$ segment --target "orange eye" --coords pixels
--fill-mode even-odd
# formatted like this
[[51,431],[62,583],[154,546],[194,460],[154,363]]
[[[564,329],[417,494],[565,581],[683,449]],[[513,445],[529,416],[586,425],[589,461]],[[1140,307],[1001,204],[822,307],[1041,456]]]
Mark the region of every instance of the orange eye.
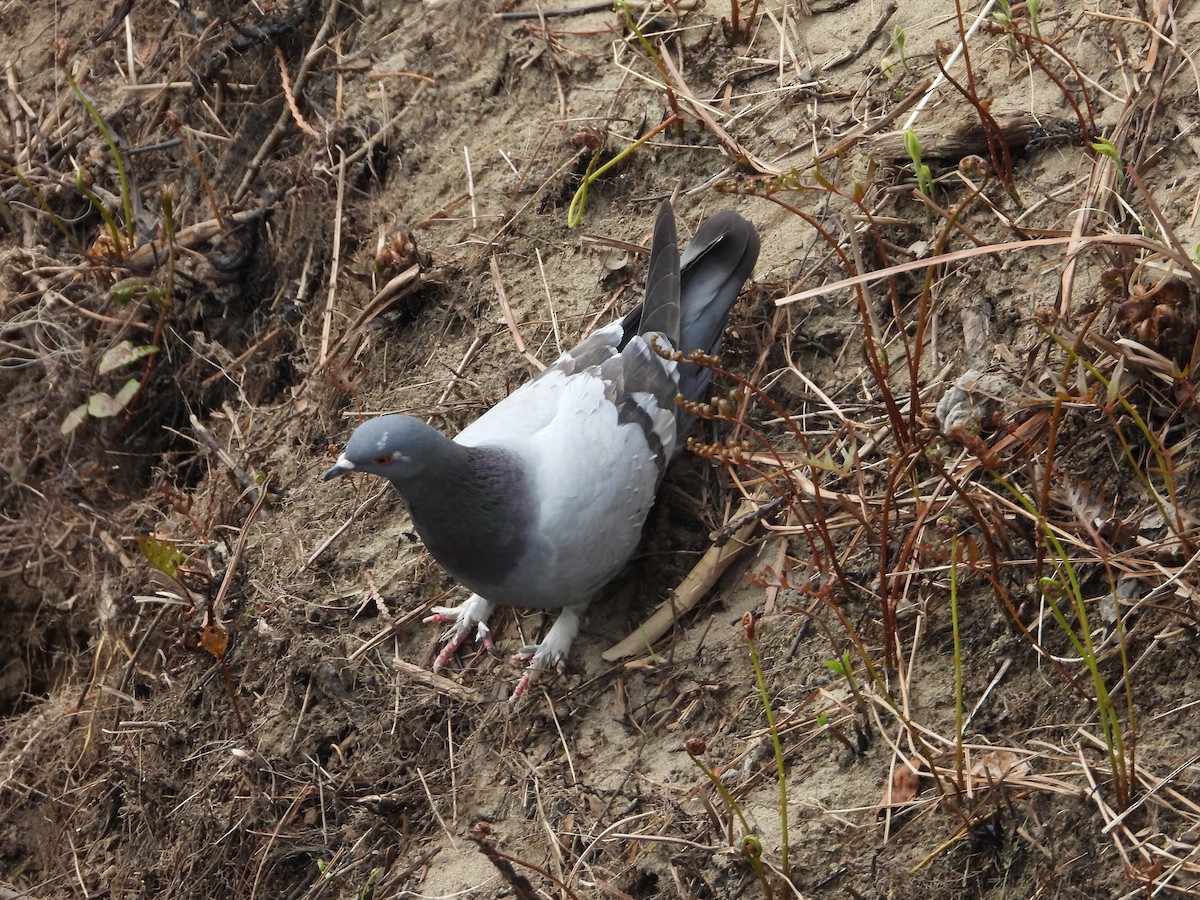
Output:
[[385,465],[390,464],[392,460],[392,456],[387,454],[382,455],[378,456],[374,459],[374,463],[378,465]]

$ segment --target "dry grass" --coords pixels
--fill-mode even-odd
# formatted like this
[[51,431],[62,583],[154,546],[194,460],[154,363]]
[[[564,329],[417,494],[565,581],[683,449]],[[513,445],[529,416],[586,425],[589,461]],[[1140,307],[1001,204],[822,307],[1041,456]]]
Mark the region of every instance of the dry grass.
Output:
[[[1197,168],[1192,132],[1200,106],[1191,9],[1015,12],[1007,22],[931,1],[920,19],[843,4],[735,4],[726,15],[637,5],[629,14],[508,21],[475,6],[356,11],[336,3],[193,13],[142,5],[87,52],[57,45],[55,64],[17,57],[0,126],[0,417],[1,588],[10,598],[0,775],[0,887],[41,896],[392,896],[464,889],[524,896],[1158,896],[1188,895],[1200,881],[1200,802],[1195,783],[1196,512]],[[313,489],[326,450],[356,417],[398,406],[458,426],[635,296],[643,209],[627,201],[675,194],[688,215],[736,203],[763,231],[764,259],[717,370],[727,393],[697,412],[720,423],[692,449],[723,466],[724,481],[680,475],[649,538],[641,587],[658,599],[666,582],[690,585],[641,630],[642,607],[598,624],[613,651],[588,645],[584,677],[545,683],[520,710],[489,699],[498,663],[480,655],[448,679],[426,671],[435,644],[415,622],[452,587],[406,533],[392,498]],[[577,187],[614,158],[582,208],[589,256],[560,227]],[[21,8],[12,29],[23,36],[91,27]],[[913,126],[935,185],[918,192],[903,134]],[[736,580],[720,574],[737,554],[710,548],[709,532],[754,550]],[[656,563],[682,540],[700,561],[692,575]],[[757,635],[758,674],[739,624],[744,612]],[[788,809],[779,810],[778,760],[787,768]]]

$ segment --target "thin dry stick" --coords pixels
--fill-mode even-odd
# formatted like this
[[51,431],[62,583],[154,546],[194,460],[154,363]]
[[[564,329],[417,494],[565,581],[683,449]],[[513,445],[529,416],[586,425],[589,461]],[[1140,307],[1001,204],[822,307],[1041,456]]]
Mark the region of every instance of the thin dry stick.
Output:
[[[1101,790],[1093,775],[1092,768],[1085,757],[1083,743],[1076,745],[1080,766],[1089,785],[1088,797],[1094,804],[1102,819],[1107,823],[1113,822],[1117,815],[1116,811],[1105,802],[1101,795]],[[1136,870],[1127,854],[1125,847],[1119,839],[1120,833],[1112,832],[1110,836],[1117,851],[1121,856],[1127,871]],[[1092,735],[1080,729],[1079,735],[1093,743],[1097,743]],[[1119,831],[1129,834],[1123,826]]]
[[826,72],[855,61],[865,55],[881,34],[886,24],[898,9],[897,4],[890,1],[884,8],[874,26],[856,49],[852,51],[846,51],[834,59],[821,66],[821,71]]
[[550,290],[546,277],[543,261],[540,252],[540,248],[535,248],[535,254],[537,259],[539,271],[547,301],[555,343],[556,353],[560,356],[563,351],[559,323],[553,296]]
[[[219,588],[217,594],[209,608],[215,616],[224,602],[235,580],[235,576],[245,549],[252,523],[258,518],[268,492],[270,475],[262,483],[259,495],[242,525],[240,530]],[[203,624],[215,624],[207,621]]]
[[547,367],[530,353],[527,349],[507,300],[499,268],[496,254],[492,253],[490,257],[490,268],[499,303],[501,307],[508,329],[513,338],[517,350],[523,357],[540,371]]
[[989,0],[980,11],[964,37],[947,60],[941,71],[902,127],[902,131],[911,128],[920,114],[933,97],[937,89],[948,77],[947,73],[952,68],[963,53],[968,42],[983,22],[989,20],[992,8],[996,0]]
[[1006,657],[989,683],[980,696],[964,722],[964,732],[968,732],[974,718],[983,706],[993,691],[1004,678],[1012,664],[1012,658]]
[[796,172],[801,173],[813,168],[822,163],[843,155],[857,143],[866,138],[889,126],[923,97],[933,82],[933,78],[927,78],[911,90],[907,96],[897,104],[885,115],[873,122],[855,129],[838,140],[831,146],[814,157],[811,162],[797,167]]
[[1077,239],[1073,236],[1049,237],[1003,243],[980,247],[972,247],[926,259],[912,260],[882,269],[868,272],[786,296],[774,302],[780,306],[802,301],[836,291],[893,277],[904,273],[960,260],[1010,251],[1055,246],[1072,245],[1070,253],[1077,254],[1094,245],[1118,244],[1132,246],[1160,254],[1182,264],[1173,251],[1161,244],[1134,234],[1106,234],[1083,236]]
[[334,122],[344,121],[345,109],[344,97],[346,72],[343,66],[343,60],[342,45],[345,32],[340,31],[335,35],[333,48],[335,59],[334,65],[335,81]]
[[[182,229],[173,235],[172,247],[187,250],[197,249],[226,231],[229,221],[236,225],[252,221],[264,214],[261,207],[232,214],[221,219],[213,218]],[[149,271],[164,263],[169,254],[161,239],[154,239],[146,242],[124,258],[122,268],[141,273]]]
[[230,471],[247,492],[252,501],[257,503],[260,492],[260,486],[232,457],[217,440],[210,430],[206,428],[194,414],[190,414],[189,421],[194,431]]
[[[272,156],[291,119],[291,111],[285,107],[280,113],[272,129],[247,167],[242,180],[234,192],[232,200],[235,204],[240,202],[249,190],[250,185],[266,160]],[[300,94],[304,88],[309,71],[320,55],[323,47],[333,30],[336,15],[342,8],[342,4],[335,2],[329,4],[323,21],[300,65],[293,81],[293,91]]]
[[347,663],[353,663],[394,636],[408,625],[424,617],[428,610],[422,605],[400,617],[391,621],[382,629],[364,642],[347,656]]
[[129,82],[131,86],[136,86],[137,82],[137,72],[135,64],[135,47],[132,30],[132,16],[127,15],[124,18],[126,61]]
[[227,377],[233,380],[229,370],[243,364],[261,348],[286,331],[289,326],[281,325],[271,330],[228,364],[202,381],[201,386],[208,387],[222,377]]
[[376,147],[388,139],[403,117],[408,114],[410,110],[420,108],[418,101],[420,91],[414,93],[412,100],[402,109],[398,112],[377,132],[364,142],[352,153],[346,157],[346,166],[352,167],[369,154],[374,152]]
[[267,840],[262,849],[260,862],[254,878],[250,900],[256,900],[260,883],[264,878],[264,874],[268,866],[275,857],[272,849],[276,842],[284,839],[283,833],[286,827],[292,823],[295,816],[307,801],[313,790],[312,785],[302,785],[298,791],[295,798],[286,811],[282,815],[271,833],[267,836]]
[[[454,716],[448,716],[446,720],[447,742],[447,767],[450,773],[451,787],[450,791],[451,799],[451,806],[455,822],[459,817],[459,808],[458,799],[459,795],[458,782],[458,768],[455,757],[456,743],[453,736],[453,725],[455,720]],[[451,845],[456,846],[452,839]]]
[[473,360],[485,343],[490,335],[486,336],[482,333],[477,333],[457,367],[453,370],[444,390],[435,405],[440,406],[445,403],[454,387],[461,379],[467,367]]
[[470,199],[469,194],[461,194],[446,203],[440,208],[411,225],[411,231],[415,231],[425,229],[438,222],[448,221],[450,216],[464,203]]
[[419,666],[397,658],[390,662],[401,675],[405,676],[407,682],[421,686],[442,695],[461,701],[475,701],[479,699],[475,694],[456,682],[425,669]]
[[592,853],[599,849],[602,842],[611,837],[623,827],[636,820],[658,815],[654,812],[646,812],[633,814],[609,825],[602,831],[584,848],[575,861],[565,880],[568,884],[574,883],[576,877],[587,862]]
[[306,570],[341,536],[356,519],[369,510],[391,489],[390,485],[386,485],[375,494],[363,502],[338,529],[319,545],[300,569],[301,573]]
[[[416,767],[415,770],[426,796],[428,807],[450,842],[450,846],[456,851],[458,848],[452,832],[440,812],[434,795],[429,786],[425,776],[420,767]],[[453,773],[453,766],[449,770]],[[458,818],[455,812],[454,817]]]
[[323,313],[320,350],[318,358],[318,369],[325,365],[329,357],[329,351],[333,311],[336,295],[337,280],[340,267],[341,230],[343,215],[345,183],[345,156],[339,147],[339,157],[332,254],[325,309]]
[[469,149],[467,145],[463,145],[463,150],[467,180],[467,193],[470,200],[471,216],[471,231],[477,230],[478,224],[478,212],[476,202],[474,178]]
[[[1123,825],[1124,821],[1136,810],[1152,799],[1159,790],[1167,787],[1184,771],[1191,768],[1200,759],[1200,755],[1194,754],[1178,765],[1162,779],[1155,778],[1154,783],[1123,811],[1103,827],[1101,834],[1108,834],[1114,829]],[[1139,777],[1145,780],[1147,775],[1143,767],[1139,767]]]
[[329,348],[325,361],[314,366],[307,378],[313,378],[354,340],[358,338],[370,323],[386,309],[431,281],[437,281],[440,276],[436,273],[429,275],[424,274],[419,263],[415,263],[394,277],[372,298],[356,317],[353,323]]
[[[787,583],[787,578],[791,569],[788,556],[790,541],[786,538],[781,538],[778,542],[774,564],[768,568],[769,572],[777,573],[773,583],[766,588],[763,605],[763,617],[771,616],[774,612],[782,586]],[[795,520],[790,511],[784,524],[789,524]]]
[[704,104],[695,97],[675,65],[670,53],[664,50],[660,55],[665,73],[671,78],[677,96],[689,106],[694,114],[709,128],[728,155],[736,162],[745,163],[764,175],[775,176],[784,174],[787,170],[763,161],[739,143],[717,123]]
[[[776,73],[776,80],[778,84],[783,85],[785,81],[785,61],[790,61],[793,73],[801,80],[807,80],[807,74],[800,62],[792,41],[788,34],[788,29],[783,26],[772,10],[764,8],[763,13],[771,22],[778,34],[778,46],[776,52],[778,63]],[[730,97],[731,85],[727,81],[726,108]],[[789,17],[788,26],[792,24]]]
[[376,81],[384,79],[397,78],[409,78],[419,80],[434,86],[437,86],[437,81],[432,77],[416,73],[400,70],[391,70],[368,73],[365,77],[367,81]]
[[[1061,272],[1058,316],[1068,321],[1079,247],[1076,241],[1082,241],[1083,232],[1089,227],[1098,210],[1107,209],[1108,205],[1100,200],[1100,196],[1111,197],[1118,177],[1117,165],[1107,156],[1097,154],[1090,174],[1088,187],[1073,222],[1068,258]],[[1127,121],[1123,115],[1122,122]],[[1122,130],[1119,123],[1118,131]]]
[[[547,186],[557,182],[564,172],[569,171],[584,154],[586,149],[581,148],[554,171],[532,192],[524,204],[516,210],[492,236],[487,243],[492,246],[503,236],[516,226],[525,212],[534,202],[539,200]],[[533,159],[531,159],[529,166],[533,165]]]
[[1180,262],[1191,277],[1193,285],[1200,285],[1200,271],[1190,258],[1186,249],[1144,182],[1136,167],[1130,165],[1125,172],[1127,176],[1141,194],[1142,198],[1162,232],[1176,252],[1173,258]]

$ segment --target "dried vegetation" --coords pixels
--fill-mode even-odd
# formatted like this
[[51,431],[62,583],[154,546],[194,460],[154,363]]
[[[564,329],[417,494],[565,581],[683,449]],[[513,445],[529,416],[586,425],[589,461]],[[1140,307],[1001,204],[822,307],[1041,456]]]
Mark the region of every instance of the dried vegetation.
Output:
[[[0,0],[0,37],[11,49],[0,134],[0,572],[6,627],[0,637],[0,896],[591,896],[1126,897],[1195,895],[1200,879],[1196,465],[1200,72],[1193,57],[1200,17],[1189,4],[1010,5],[820,3],[632,4],[575,15],[474,3],[119,5],[111,22]],[[447,678],[428,672],[433,637],[415,623],[453,587],[421,551],[394,500],[375,485],[327,486],[314,479],[358,416],[399,407],[455,428],[636,296],[641,246],[654,201],[675,191],[686,220],[733,205],[759,225],[765,252],[730,334],[690,460],[677,465],[633,577],[605,603],[566,680],[547,679],[520,709],[494,700],[508,665],[479,654]],[[496,634],[504,647],[537,622],[518,618]]]

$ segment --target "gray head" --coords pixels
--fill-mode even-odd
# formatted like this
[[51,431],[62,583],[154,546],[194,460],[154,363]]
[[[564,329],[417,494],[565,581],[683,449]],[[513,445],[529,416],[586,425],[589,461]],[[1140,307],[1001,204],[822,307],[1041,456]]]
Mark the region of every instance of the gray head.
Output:
[[362,472],[387,478],[407,504],[414,526],[435,558],[461,582],[492,599],[524,554],[533,518],[533,504],[521,466],[505,451],[495,448],[464,447],[419,420],[403,415],[387,415],[364,422],[352,435],[343,454],[323,476],[325,481],[349,472]]
[[325,481],[352,471],[376,475],[386,478],[399,488],[426,474],[429,469],[443,464],[455,455],[456,445],[435,429],[419,420],[405,415],[391,414],[369,420],[356,429],[338,460],[323,476]]

